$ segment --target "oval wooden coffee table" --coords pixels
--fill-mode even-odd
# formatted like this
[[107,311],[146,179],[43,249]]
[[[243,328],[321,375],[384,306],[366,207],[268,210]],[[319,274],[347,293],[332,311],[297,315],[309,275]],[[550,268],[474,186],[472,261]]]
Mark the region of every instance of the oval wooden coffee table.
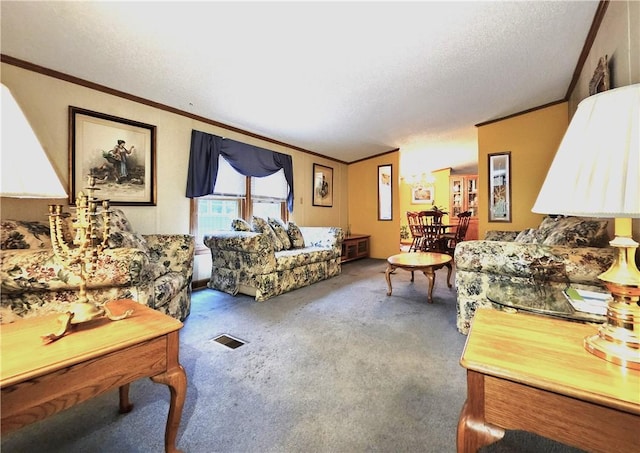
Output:
[[429,283],[428,292],[428,302],[433,303],[432,296],[435,275],[435,271],[446,266],[448,269],[447,282],[448,288],[452,287],[450,280],[452,271],[451,256],[446,254],[431,252],[416,252],[412,253],[403,253],[391,256],[387,260],[388,264],[385,273],[388,289],[387,296],[392,295],[392,288],[390,275],[398,268],[412,272],[411,280],[413,283],[414,279],[413,271],[421,271],[427,278]]

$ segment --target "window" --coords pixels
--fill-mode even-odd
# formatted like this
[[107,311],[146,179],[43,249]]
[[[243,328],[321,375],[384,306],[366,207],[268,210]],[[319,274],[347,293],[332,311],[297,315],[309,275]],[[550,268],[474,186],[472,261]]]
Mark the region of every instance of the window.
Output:
[[203,237],[209,232],[216,230],[231,230],[231,220],[242,217],[250,223],[252,214],[263,218],[272,217],[279,218],[286,221],[288,217],[286,206],[286,199],[288,191],[288,186],[282,170],[264,178],[246,177],[238,172],[221,156],[219,160],[219,168],[216,183],[215,194],[192,199],[191,216],[191,234],[195,235],[197,253],[205,253],[209,250],[204,246]]

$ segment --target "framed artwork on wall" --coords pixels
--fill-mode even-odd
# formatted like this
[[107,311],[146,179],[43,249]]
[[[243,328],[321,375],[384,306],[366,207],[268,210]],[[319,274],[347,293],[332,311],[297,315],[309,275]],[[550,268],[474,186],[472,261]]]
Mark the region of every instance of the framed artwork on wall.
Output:
[[87,185],[87,178],[90,174],[95,177],[96,185],[100,190],[98,196],[102,200],[109,200],[112,205],[156,205],[156,127],[151,125],[71,106],[69,106],[69,168],[70,180],[69,201],[73,206],[78,193]]
[[392,165],[390,164],[378,166],[378,220],[389,221],[387,220],[392,220]]
[[313,185],[312,206],[333,207],[333,168],[313,163]]
[[488,176],[489,186],[489,222],[511,222],[511,191],[510,168],[510,152],[489,154],[488,158],[489,178]]
[[610,75],[608,59],[608,55],[604,55],[606,56],[600,58],[597,66],[591,79],[589,83],[589,95],[593,95],[610,89]]

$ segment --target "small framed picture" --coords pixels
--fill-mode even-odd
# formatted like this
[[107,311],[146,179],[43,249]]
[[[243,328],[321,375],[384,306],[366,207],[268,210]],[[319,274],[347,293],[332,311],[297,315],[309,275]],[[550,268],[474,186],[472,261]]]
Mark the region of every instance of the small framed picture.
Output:
[[71,106],[69,110],[69,165],[70,179],[69,202],[73,205],[79,192],[86,186],[88,175],[94,176],[99,191],[97,196],[102,200],[110,200],[112,205],[156,205],[156,171],[155,167],[156,149],[156,127],[151,125]]
[[510,152],[489,154],[488,158],[489,178],[489,222],[511,222],[511,191],[510,168]]
[[423,185],[421,184],[416,186],[411,189],[412,199],[412,204],[433,204],[435,199],[435,189],[433,184],[429,184]]
[[312,202],[313,206],[329,207],[333,207],[333,168],[313,163],[313,189]]

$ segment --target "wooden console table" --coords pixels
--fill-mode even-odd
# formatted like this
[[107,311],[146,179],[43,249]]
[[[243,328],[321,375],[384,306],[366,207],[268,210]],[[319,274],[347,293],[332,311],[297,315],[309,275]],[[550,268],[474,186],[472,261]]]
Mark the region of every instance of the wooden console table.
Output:
[[345,262],[357,259],[364,258],[369,256],[369,241],[370,235],[365,235],[356,234],[345,237],[342,244],[342,251],[341,262]]
[[115,315],[131,308],[135,312],[128,318],[118,321],[99,320],[76,326],[75,331],[50,344],[43,344],[41,336],[56,329],[56,314],[22,320],[2,326],[0,340],[1,434],[6,433],[47,417],[117,387],[120,387],[120,412],[129,412],[132,407],[127,396],[130,382],[148,376],[155,382],[167,385],[170,390],[170,405],[165,435],[165,451],[176,452],[175,441],[184,403],[187,383],[185,372],[178,360],[180,321],[130,300],[122,300],[109,304]]
[[583,337],[597,333],[596,327],[537,315],[520,313],[514,314],[484,308],[477,310],[460,363],[467,369],[468,396],[459,419],[457,435],[457,452],[476,452],[479,448],[502,438],[505,430],[525,430],[592,452],[611,452],[636,451],[640,442],[640,372],[623,368],[592,355],[583,348]]

